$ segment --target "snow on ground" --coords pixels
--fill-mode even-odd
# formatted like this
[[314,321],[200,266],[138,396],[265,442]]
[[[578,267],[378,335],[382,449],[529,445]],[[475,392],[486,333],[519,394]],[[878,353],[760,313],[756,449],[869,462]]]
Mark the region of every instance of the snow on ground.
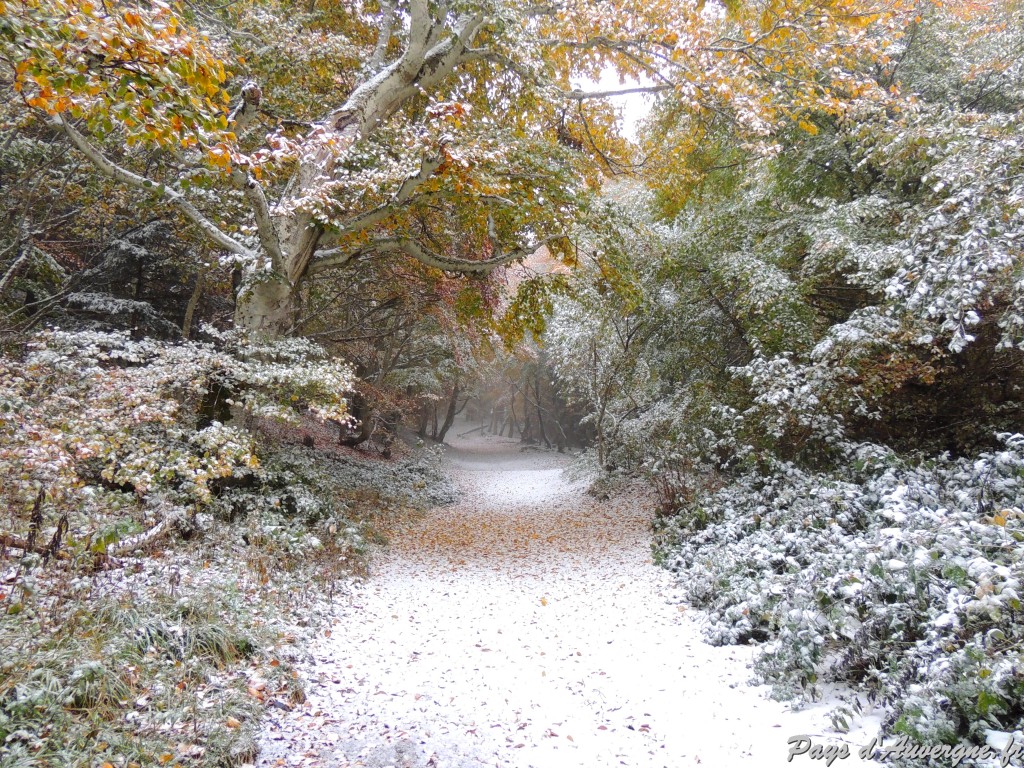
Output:
[[[829,730],[826,705],[798,712],[767,698],[767,688],[748,685],[753,647],[712,647],[701,641],[699,618],[673,600],[671,575],[651,563],[648,515],[640,498],[597,502],[561,475],[567,459],[547,453],[523,453],[515,440],[480,437],[456,441],[446,460],[464,495],[458,504],[437,510],[392,536],[391,546],[377,558],[368,581],[356,586],[328,636],[319,639],[307,668],[309,701],[291,713],[270,714],[260,766],[468,768],[474,766],[561,768],[787,765],[789,737],[806,733],[818,744],[849,744],[851,756],[840,765],[860,764],[856,748],[870,739],[862,731],[844,737]],[[802,754],[789,765],[823,765]]]

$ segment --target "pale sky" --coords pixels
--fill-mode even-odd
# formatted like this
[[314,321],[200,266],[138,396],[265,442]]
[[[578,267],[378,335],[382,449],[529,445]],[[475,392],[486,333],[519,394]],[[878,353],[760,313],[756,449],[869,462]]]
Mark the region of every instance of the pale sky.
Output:
[[[624,135],[631,140],[635,141],[639,122],[646,117],[650,111],[653,101],[653,97],[645,94],[629,94],[610,98],[611,102],[622,111]],[[649,84],[648,81],[628,80],[624,83],[620,83],[618,74],[610,69],[605,71],[600,81],[584,80],[574,83],[574,87],[578,87],[585,90],[605,90],[612,91]]]

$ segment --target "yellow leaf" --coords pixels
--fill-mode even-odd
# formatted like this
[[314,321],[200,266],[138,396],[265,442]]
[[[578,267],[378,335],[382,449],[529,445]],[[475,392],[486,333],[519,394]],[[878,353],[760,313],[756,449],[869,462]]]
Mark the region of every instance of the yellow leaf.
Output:
[[799,120],[798,124],[800,128],[808,133],[813,136],[818,134],[819,130],[815,125],[807,121],[803,120]]
[[241,722],[237,719],[233,717],[228,717],[225,723],[229,728],[236,729],[241,726]]
[[541,597],[540,601],[542,606],[547,606],[548,602],[546,597]]

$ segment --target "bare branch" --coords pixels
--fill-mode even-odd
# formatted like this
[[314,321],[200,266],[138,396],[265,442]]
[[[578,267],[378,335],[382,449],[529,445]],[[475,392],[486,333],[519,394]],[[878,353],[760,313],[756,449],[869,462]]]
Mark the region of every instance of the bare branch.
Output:
[[22,248],[20,242],[18,242],[18,254],[11,266],[0,280],[0,296],[2,296],[8,284],[16,274],[18,270],[27,259],[31,252],[31,248]]
[[313,275],[319,272],[329,269],[343,267],[367,251],[361,248],[354,249],[338,247],[336,248],[328,249],[318,252],[316,256],[316,260],[311,263],[307,269],[307,275]]
[[271,259],[272,267],[275,272],[284,273],[284,261],[278,233],[272,218],[263,188],[255,178],[240,167],[236,166],[232,171],[232,180],[243,192],[253,211],[257,227],[257,233],[261,244]]
[[374,52],[366,66],[367,71],[374,74],[384,66],[388,47],[392,36],[397,6],[396,0],[385,0],[381,3],[382,17],[382,24],[378,35]]
[[434,24],[430,13],[428,0],[409,0],[409,12],[410,16],[409,31],[409,42],[401,60],[401,68],[413,72],[417,70],[427,50]]
[[613,97],[634,94],[652,94],[674,89],[675,86],[668,84],[641,86],[614,90],[585,91],[576,89],[562,94],[565,98],[578,101]]
[[230,252],[244,256],[252,256],[251,251],[222,231],[208,219],[189,201],[179,192],[166,185],[162,185],[115,164],[89,143],[83,135],[61,116],[56,116],[52,122],[66,134],[74,146],[103,174],[117,181],[145,191],[157,191],[169,202],[174,204],[208,237],[219,246]]
[[[470,53],[468,45],[485,21],[483,15],[468,15],[460,18],[454,26],[453,33],[431,47],[418,61],[417,68],[411,74],[400,67],[395,72],[406,77],[397,82],[382,111],[386,116],[392,113],[402,104],[422,90],[436,86],[461,65],[478,58],[477,53]],[[444,31],[439,25],[435,32],[439,34]]]
[[355,249],[336,248],[319,252],[317,260],[308,269],[310,275],[329,269],[342,267],[360,256],[375,253],[403,253],[428,266],[448,272],[464,274],[477,274],[489,272],[499,266],[523,259],[533,254],[540,248],[556,240],[563,239],[565,235],[556,235],[541,239],[535,244],[514,248],[502,254],[480,261],[444,256],[428,250],[412,238],[404,237],[389,237],[379,238],[368,244]]
[[424,157],[419,171],[415,174],[406,178],[390,201],[352,219],[340,228],[340,232],[344,234],[350,234],[366,228],[382,221],[394,213],[411,199],[415,190],[431,177],[436,170],[443,164],[443,157]]

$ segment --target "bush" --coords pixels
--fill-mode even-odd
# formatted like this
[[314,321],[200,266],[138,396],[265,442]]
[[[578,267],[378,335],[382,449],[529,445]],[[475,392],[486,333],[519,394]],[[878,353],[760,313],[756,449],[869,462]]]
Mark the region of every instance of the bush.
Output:
[[892,707],[888,727],[930,744],[967,739],[984,742],[986,728],[1009,732],[1024,729],[1021,603],[1019,594],[1024,568],[1024,436],[1003,434],[1004,450],[983,453],[972,459],[943,457],[914,464],[876,446],[859,445],[845,470],[812,472],[782,463],[769,475],[750,471],[719,490],[702,493],[675,517],[660,523],[660,555],[668,567],[680,574],[688,600],[708,611],[707,634],[712,643],[738,643],[771,639],[757,665],[758,672],[781,696],[814,698],[822,681],[845,681]]
[[230,766],[248,762],[255,754],[255,734],[261,706],[247,691],[239,666],[269,639],[254,608],[230,581],[218,579],[182,597],[155,578],[138,578],[102,596],[90,595],[95,585],[81,578],[72,581],[60,596],[41,584],[46,600],[20,600],[23,611],[0,616],[0,639],[6,651],[0,679],[0,763],[11,766],[91,767],[105,763],[122,766],[158,764],[174,760],[181,765]]
[[22,359],[0,358],[0,473],[6,480],[0,488],[0,503],[9,513],[4,529],[36,548],[48,542],[70,545],[73,554],[103,551],[119,537],[153,524],[155,513],[168,505],[193,515],[212,502],[219,480],[252,473],[259,465],[252,434],[242,427],[203,418],[204,403],[212,391],[236,390],[237,405],[250,415],[297,419],[296,402],[324,418],[345,418],[344,393],[352,384],[348,370],[308,343],[289,341],[273,346],[249,344],[222,336],[220,346],[187,342],[173,344],[115,333],[48,331],[30,342]]

